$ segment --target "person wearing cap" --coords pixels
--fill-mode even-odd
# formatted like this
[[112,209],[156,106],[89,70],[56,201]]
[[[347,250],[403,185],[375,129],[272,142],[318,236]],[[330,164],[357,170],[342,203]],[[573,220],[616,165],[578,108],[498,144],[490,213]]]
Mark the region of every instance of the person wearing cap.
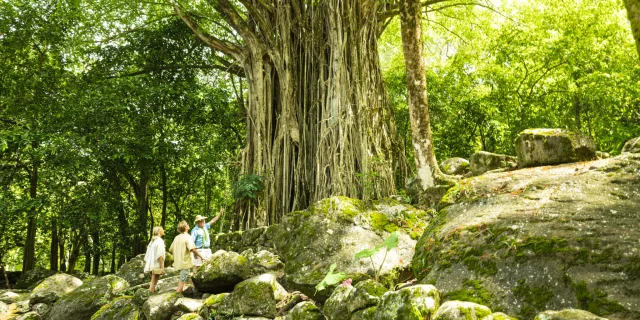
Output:
[[196,246],[197,250],[204,259],[196,258],[195,261],[195,265],[194,272],[197,272],[198,268],[203,264],[205,260],[209,259],[211,256],[210,243],[211,243],[210,239],[209,230],[213,224],[219,219],[224,212],[224,208],[221,208],[217,216],[207,223],[206,222],[207,217],[197,215],[195,219],[195,225],[191,232],[192,239]]

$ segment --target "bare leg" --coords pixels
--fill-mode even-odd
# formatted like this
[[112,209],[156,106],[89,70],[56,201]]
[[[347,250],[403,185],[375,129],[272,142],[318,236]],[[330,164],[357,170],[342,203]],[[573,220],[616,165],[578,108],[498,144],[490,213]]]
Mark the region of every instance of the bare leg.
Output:
[[178,288],[177,286],[176,292],[181,293],[182,293],[184,289],[184,285],[185,283],[181,281],[178,282]]
[[156,286],[159,279],[159,275],[155,274],[152,274],[151,276],[151,280],[150,287],[149,289],[151,293],[155,293]]

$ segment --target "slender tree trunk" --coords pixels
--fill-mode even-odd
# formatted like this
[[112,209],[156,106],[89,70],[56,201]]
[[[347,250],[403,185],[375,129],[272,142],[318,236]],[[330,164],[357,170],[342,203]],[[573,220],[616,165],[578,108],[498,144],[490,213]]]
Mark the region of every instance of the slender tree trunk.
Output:
[[58,271],[58,250],[59,246],[58,231],[56,220],[56,218],[52,218],[51,225],[51,233],[52,233],[51,237],[50,252],[50,270],[57,271]]
[[71,272],[75,271],[76,266],[77,262],[80,252],[80,248],[82,245],[82,235],[83,231],[77,231],[79,232],[73,234],[73,236],[71,240],[71,250],[69,258],[68,271]]
[[582,129],[581,125],[581,121],[582,105],[579,95],[579,93],[575,93],[574,95],[574,99],[573,103],[575,120],[578,131]]
[[92,232],[93,248],[93,265],[92,267],[93,275],[98,275],[99,271],[100,264],[101,258],[101,247],[99,229],[98,231],[97,226],[96,224],[96,229]]
[[423,43],[421,27],[421,3],[417,0],[401,0],[401,25],[402,43],[405,61],[409,108],[412,136],[417,173],[423,190],[435,185],[437,180],[442,176],[434,152],[427,95],[426,72],[423,56]]
[[[27,233],[24,250],[23,261],[23,272],[31,270],[35,267],[35,247],[37,227],[37,221],[38,209],[33,205],[29,212],[28,217]],[[31,200],[36,200],[37,194],[38,172],[38,165],[34,164],[32,169],[30,172],[30,185],[29,194]],[[37,148],[38,144],[34,142],[32,147]]]
[[116,273],[116,246],[115,242],[113,242],[112,247],[111,257],[110,272],[112,274]]
[[167,173],[164,164],[161,167],[161,172],[162,178],[161,176],[162,182],[161,180],[162,187],[161,185],[162,191],[162,205],[161,220],[161,224],[160,224],[163,228],[164,229],[166,224],[167,214],[167,203],[168,199],[167,188]]
[[[59,241],[59,249],[60,271],[65,272],[67,271],[66,264],[66,259],[65,242],[65,238],[60,236]],[[61,229],[59,233],[59,234],[63,234],[62,229]]]
[[148,191],[149,173],[145,170],[141,170],[139,180],[137,183],[130,177],[128,178],[133,188],[137,204],[136,209],[136,225],[134,229],[134,248],[133,253],[136,255],[144,253],[146,248],[148,224]]
[[633,36],[635,40],[638,53],[640,59],[640,0],[624,0],[628,15],[628,18],[630,22]]
[[87,273],[91,273],[91,257],[92,259],[91,252],[91,248],[89,242],[89,237],[85,235],[84,240],[84,250],[85,262],[84,269],[83,271]]
[[11,289],[11,287],[8,276],[6,272],[6,270],[4,266],[3,256],[5,255],[1,254],[0,255],[0,272],[1,272],[3,276],[5,281],[5,285],[7,289]]

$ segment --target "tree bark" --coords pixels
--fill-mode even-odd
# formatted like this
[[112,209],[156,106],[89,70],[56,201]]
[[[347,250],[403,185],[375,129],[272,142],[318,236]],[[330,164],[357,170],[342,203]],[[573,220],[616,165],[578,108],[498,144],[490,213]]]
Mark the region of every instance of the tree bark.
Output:
[[628,18],[630,22],[631,26],[632,33],[636,43],[636,46],[638,53],[640,59],[640,0],[624,0],[628,15]]
[[89,237],[85,235],[84,240],[84,252],[85,260],[84,269],[83,271],[87,273],[91,273],[91,248],[89,244]]
[[101,256],[100,235],[96,224],[96,229],[92,232],[93,248],[93,263],[92,267],[93,275],[98,275],[100,266]]
[[[65,241],[64,237],[59,237],[59,249],[60,271],[65,272],[67,271],[66,264],[66,256],[65,245]],[[62,229],[61,229],[59,233],[63,235]]]
[[72,273],[75,269],[80,252],[80,248],[82,245],[82,235],[83,231],[79,231],[79,232],[73,234],[73,236],[71,240],[71,250],[69,258],[68,267],[68,271]]
[[50,252],[50,270],[57,271],[58,271],[58,255],[59,241],[58,236],[57,223],[56,218],[52,218],[51,225],[51,233],[52,233],[51,237]]
[[[38,213],[34,203],[29,211],[28,220],[27,232],[23,257],[23,272],[31,270],[35,267],[35,247],[37,227],[36,221]],[[34,163],[32,168],[29,172],[29,178],[30,184],[29,195],[31,200],[35,201],[37,197],[38,169],[38,164]],[[32,144],[34,149],[38,147],[38,143],[34,142]]]
[[423,56],[423,43],[421,27],[421,5],[419,0],[401,0],[401,27],[402,43],[405,61],[410,120],[412,132],[412,139],[417,172],[423,190],[435,185],[437,180],[442,176],[434,153],[427,94],[426,79],[426,71]]
[[382,80],[377,49],[377,2],[362,0],[325,0],[310,2],[290,0],[258,2],[240,1],[247,11],[240,14],[235,5],[226,0],[210,1],[219,14],[244,40],[242,45],[219,40],[204,32],[193,18],[176,6],[176,12],[198,37],[214,49],[225,53],[232,57],[245,71],[248,93],[246,104],[247,144],[242,156],[242,172],[265,176],[265,190],[258,207],[247,207],[237,214],[244,227],[278,223],[283,214],[306,207],[313,202],[334,195],[368,199],[384,197],[395,193],[393,167],[398,165],[400,149],[392,114]]
[[148,207],[148,184],[150,177],[149,172],[145,169],[141,169],[139,175],[138,182],[130,174],[125,174],[125,175],[133,190],[137,205],[136,206],[136,225],[134,229],[134,245],[133,252],[134,256],[145,252],[147,239]]
[[164,164],[162,165],[161,166],[161,172],[162,178],[161,176],[162,200],[161,225],[164,229],[166,224],[167,214],[167,203],[168,199],[167,188],[167,173]]
[[110,273],[112,274],[116,273],[116,246],[115,241],[112,246],[111,258],[110,269]]

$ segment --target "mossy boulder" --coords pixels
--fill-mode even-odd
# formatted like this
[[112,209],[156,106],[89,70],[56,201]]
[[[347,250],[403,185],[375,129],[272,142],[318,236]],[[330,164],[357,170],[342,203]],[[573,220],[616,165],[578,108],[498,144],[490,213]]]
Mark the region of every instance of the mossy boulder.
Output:
[[351,315],[351,316],[350,320],[374,320],[377,307],[375,305],[374,307],[370,307],[366,309],[357,311]]
[[513,169],[517,167],[517,158],[510,156],[501,154],[497,154],[484,151],[478,151],[471,156],[470,161],[470,168],[473,175],[480,175],[486,172],[499,169]]
[[331,296],[324,302],[323,312],[325,316],[328,320],[348,320],[352,314],[349,311],[349,298],[351,293],[355,292],[355,288],[350,285],[341,285],[336,287]]
[[222,294],[212,295],[206,298],[201,306],[198,310],[197,313],[205,319],[209,319],[213,316],[217,314],[217,310],[221,305],[224,300],[230,293],[220,293]]
[[491,314],[491,310],[487,307],[476,303],[464,301],[457,301],[448,301],[442,304],[435,314],[433,320],[479,320]]
[[273,318],[277,317],[277,311],[276,306],[282,301],[287,298],[288,293],[277,281],[275,276],[271,274],[265,274],[248,279],[238,284],[230,294],[223,299],[216,311],[221,314],[225,315],[240,316],[251,316]]
[[108,275],[101,278],[97,278],[86,281],[79,287],[70,293],[64,296],[55,303],[52,307],[48,318],[52,320],[59,319],[88,319],[104,305],[120,295],[128,288],[129,284],[123,279],[114,275]]
[[304,301],[297,304],[284,316],[284,320],[321,320],[325,318],[318,307],[314,303],[310,301]]
[[383,294],[388,291],[383,285],[372,280],[366,280],[358,283],[354,286],[348,285],[341,285],[336,288],[330,298],[325,302],[323,312],[327,319],[332,320],[350,320],[354,313],[372,307],[376,306],[381,302]]
[[135,286],[146,283],[149,283],[151,279],[150,273],[144,273],[144,269],[145,263],[144,258],[144,254],[140,254],[135,257],[124,264],[119,269],[116,274],[117,276],[122,278],[128,282],[130,286]]
[[203,304],[202,300],[187,298],[179,298],[174,305],[175,309],[186,313],[193,313],[200,309],[200,308]]
[[14,319],[18,320],[41,320],[41,316],[36,312],[33,311],[26,313],[19,316]]
[[273,273],[278,274],[282,273],[284,268],[284,264],[278,256],[269,251],[265,250],[260,250],[254,253],[253,249],[249,249],[242,252],[241,255],[247,259],[248,276],[251,277],[266,273]]
[[6,291],[0,294],[0,302],[5,302],[3,303],[10,304],[16,302],[21,296],[21,295],[15,292],[11,291]]
[[391,291],[387,292],[383,295],[381,303],[377,306],[374,319],[379,320],[425,320],[432,319],[436,311],[440,306],[440,295],[437,289],[432,285],[415,285],[395,291]]
[[138,320],[140,311],[139,307],[134,303],[133,297],[129,296],[124,296],[117,298],[105,305],[100,308],[91,318],[91,320]]
[[248,271],[248,261],[245,257],[235,252],[230,251],[218,250],[212,256],[212,257],[203,264],[192,278],[194,285],[200,292],[215,293],[228,292],[232,290],[235,285],[246,279]]
[[470,164],[468,160],[458,157],[450,158],[445,160],[440,163],[440,168],[443,173],[450,175],[464,175],[470,171]]
[[175,292],[167,292],[151,296],[147,299],[143,305],[142,310],[145,316],[146,320],[169,320],[171,316],[176,310],[175,303],[178,299],[183,297],[182,294]]
[[622,152],[623,153],[640,153],[640,137],[639,137],[628,140],[623,147]]
[[482,320],[519,320],[515,318],[507,315],[501,312],[495,312],[481,319]]
[[607,319],[597,316],[589,312],[583,310],[577,309],[567,309],[559,311],[545,311],[537,315],[534,320],[607,320]]
[[37,313],[42,317],[44,318],[48,313],[50,310],[50,306],[44,303],[40,303],[33,305],[31,308],[31,310]]
[[179,317],[177,320],[205,320],[200,315],[193,313],[187,313],[189,314],[185,314]]
[[31,306],[39,303],[52,304],[65,295],[71,292],[83,284],[82,280],[67,274],[59,273],[51,276],[42,281],[39,285],[35,287],[29,298]]
[[49,270],[39,267],[35,267],[34,269],[24,272],[22,276],[21,276],[16,284],[13,288],[18,289],[27,289],[32,290],[41,282],[45,279],[57,273],[57,271],[53,271]]
[[402,271],[407,269],[415,244],[414,240],[426,226],[431,216],[427,211],[419,210],[395,200],[390,199],[379,201],[365,202],[344,197],[332,197],[320,201],[311,206],[307,210],[290,213],[284,216],[275,239],[275,246],[285,262],[285,282],[288,287],[302,292],[318,301],[325,301],[331,294],[333,287],[316,293],[315,287],[324,277],[332,263],[337,263],[337,272],[344,272],[356,282],[373,276],[374,270],[370,261],[365,259],[354,261],[353,254],[367,248],[373,248],[382,242],[392,232],[398,230],[400,234],[398,247],[390,251],[383,263],[384,251],[372,257],[376,268],[382,264],[382,277],[390,282],[397,281]]
[[640,319],[640,252],[637,247],[640,231],[636,226],[640,225],[640,155],[628,153],[609,159],[542,167],[537,167],[502,173],[491,173],[461,181],[457,187],[451,189],[447,197],[449,205],[440,212],[418,242],[412,264],[414,272],[421,283],[434,284],[440,291],[444,300],[458,300],[475,302],[523,319],[531,319],[541,311],[580,308],[610,319]]
[[0,318],[3,318],[9,311],[9,306],[3,302],[1,300],[0,303]]
[[591,137],[580,133],[561,129],[527,129],[520,133],[515,142],[515,146],[519,167],[527,167],[560,164],[564,163],[593,160],[597,159],[595,143]]

